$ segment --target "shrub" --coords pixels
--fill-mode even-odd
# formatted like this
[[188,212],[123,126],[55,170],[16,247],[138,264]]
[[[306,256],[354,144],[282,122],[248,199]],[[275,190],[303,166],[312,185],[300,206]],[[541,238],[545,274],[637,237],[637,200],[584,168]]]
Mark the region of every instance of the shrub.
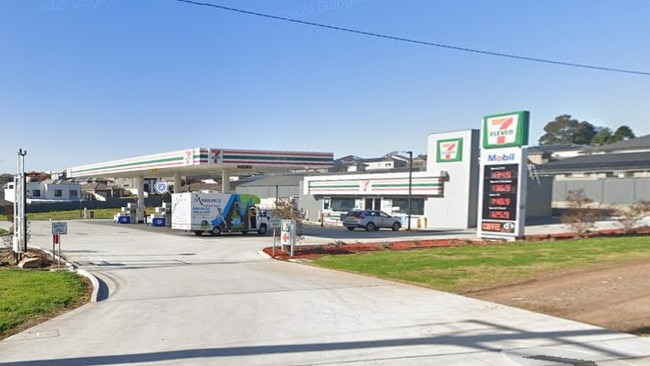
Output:
[[616,208],[614,210],[617,220],[621,225],[626,233],[632,232],[631,231],[638,223],[641,220],[650,213],[650,201],[640,200],[626,207],[622,207]]
[[296,225],[296,237],[301,239],[302,235],[302,228],[304,217],[303,211],[298,209],[295,200],[291,199],[287,197],[284,197],[279,199],[276,203],[275,208],[273,215],[275,218],[286,219],[291,219],[295,221]]
[[591,206],[593,200],[586,195],[583,189],[569,190],[566,199],[569,206],[567,211],[561,218],[562,223],[570,227],[573,232],[578,236],[582,236],[595,227],[595,222],[598,218],[598,214]]

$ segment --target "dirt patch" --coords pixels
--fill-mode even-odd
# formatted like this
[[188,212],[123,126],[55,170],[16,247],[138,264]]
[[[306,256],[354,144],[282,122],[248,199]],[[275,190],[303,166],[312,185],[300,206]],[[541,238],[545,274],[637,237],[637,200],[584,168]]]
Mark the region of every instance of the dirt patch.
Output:
[[560,272],[520,284],[474,292],[468,295],[475,298],[526,309],[599,326],[614,330],[637,334],[650,334],[650,260],[644,260],[600,267],[595,269]]

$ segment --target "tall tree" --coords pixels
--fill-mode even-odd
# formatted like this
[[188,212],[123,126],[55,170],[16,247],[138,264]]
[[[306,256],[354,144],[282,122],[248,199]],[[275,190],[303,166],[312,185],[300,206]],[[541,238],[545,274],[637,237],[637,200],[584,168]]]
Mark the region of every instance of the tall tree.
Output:
[[618,128],[617,129],[612,136],[610,143],[617,142],[630,139],[635,138],[635,134],[633,132],[628,126],[624,125],[623,125]]
[[580,122],[576,119],[572,119],[571,115],[566,114],[556,117],[554,121],[548,122],[544,128],[545,133],[538,141],[540,145],[547,145],[573,143],[577,143],[588,144],[597,133],[595,127],[586,121]]
[[588,122],[584,121],[579,123],[573,136],[571,142],[574,143],[584,145],[590,144],[592,140],[597,133],[596,128]]
[[613,143],[629,139],[635,138],[635,134],[628,126],[622,125],[613,132],[609,127],[597,127],[586,121],[579,122],[578,120],[571,118],[571,115],[565,114],[555,117],[555,120],[548,122],[544,128],[545,134],[537,141],[541,145],[566,144],[571,143],[585,145],[594,145],[599,146]]
[[612,132],[610,128],[606,127],[600,127],[602,128],[598,128],[598,131],[591,141],[591,145],[600,146],[604,145],[609,144],[612,138]]

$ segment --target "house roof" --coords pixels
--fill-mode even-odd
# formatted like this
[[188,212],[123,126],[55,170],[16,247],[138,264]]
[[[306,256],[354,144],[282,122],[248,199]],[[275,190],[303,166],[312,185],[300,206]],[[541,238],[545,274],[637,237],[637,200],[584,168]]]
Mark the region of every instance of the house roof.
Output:
[[650,151],[645,152],[627,153],[593,154],[591,155],[582,155],[557,161],[541,164],[536,166],[537,171],[541,173],[549,174],[573,172],[604,172],[630,170],[650,170]]
[[644,135],[644,136],[622,141],[615,143],[601,146],[595,149],[595,152],[607,152],[627,150],[634,150],[645,149],[650,150],[650,135]]
[[263,176],[258,179],[238,185],[244,187],[274,186],[298,186],[303,179],[305,175],[272,175],[270,176]]
[[569,144],[542,145],[540,145],[527,148],[529,153],[547,153],[569,151],[582,151],[586,150],[593,149],[593,147],[587,145],[575,144],[571,143]]

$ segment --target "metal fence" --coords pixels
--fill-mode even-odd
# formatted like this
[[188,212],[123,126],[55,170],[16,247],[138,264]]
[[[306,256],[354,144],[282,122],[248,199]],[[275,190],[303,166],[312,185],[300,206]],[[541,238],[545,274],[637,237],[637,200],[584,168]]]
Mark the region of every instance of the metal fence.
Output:
[[586,196],[597,203],[611,205],[622,205],[631,204],[643,200],[650,201],[650,178],[605,178],[596,180],[555,180],[553,186],[553,201],[555,205],[566,201],[566,197],[571,190],[583,189]]

